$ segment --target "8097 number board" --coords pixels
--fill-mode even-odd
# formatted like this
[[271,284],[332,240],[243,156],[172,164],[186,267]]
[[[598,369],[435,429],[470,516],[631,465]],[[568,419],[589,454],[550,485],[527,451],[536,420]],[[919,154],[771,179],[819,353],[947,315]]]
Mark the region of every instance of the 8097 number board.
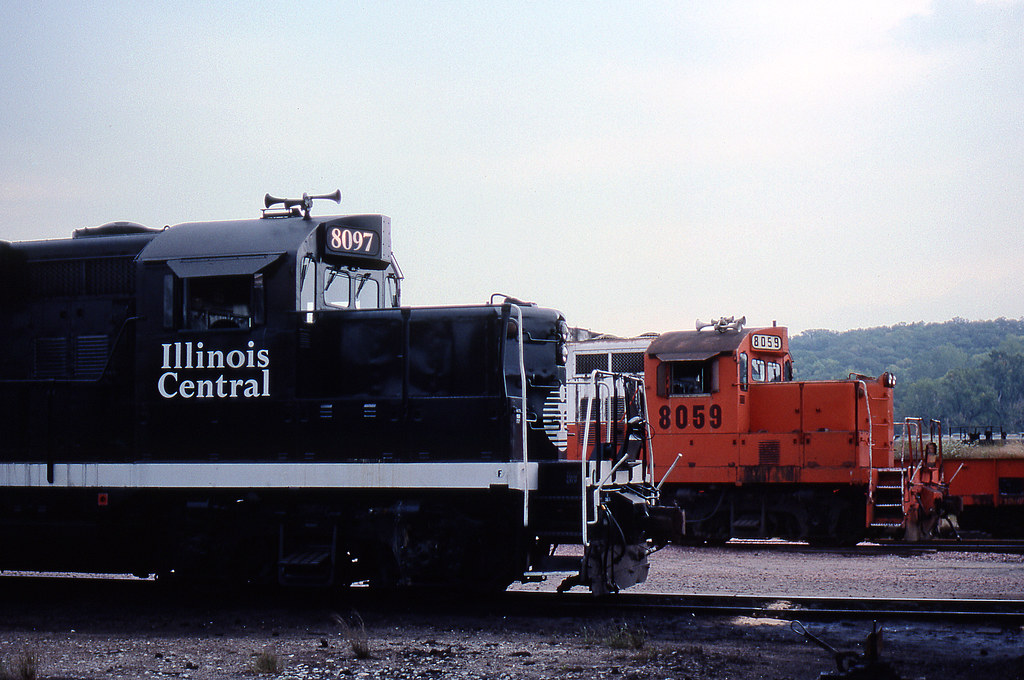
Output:
[[378,256],[380,252],[380,234],[373,230],[365,229],[344,225],[327,225],[325,236],[325,249],[329,254],[348,255]]

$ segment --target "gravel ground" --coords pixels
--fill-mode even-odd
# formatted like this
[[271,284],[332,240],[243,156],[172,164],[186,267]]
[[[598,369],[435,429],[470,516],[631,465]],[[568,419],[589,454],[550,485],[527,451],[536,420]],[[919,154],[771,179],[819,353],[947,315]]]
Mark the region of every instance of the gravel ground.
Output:
[[648,581],[636,589],[652,592],[766,594],[900,597],[1024,599],[1024,556],[1009,554],[923,551],[919,553],[900,554],[848,551],[825,553],[814,551],[790,553],[756,548],[670,548],[652,556],[652,568]]
[[[182,678],[192,680],[269,677],[294,679],[349,678],[607,678],[637,680],[661,678],[812,679],[836,668],[829,654],[792,632],[789,622],[747,617],[616,619],[490,613],[485,603],[453,615],[447,606],[405,606],[401,598],[382,604],[353,604],[347,597],[305,594],[263,602],[240,601],[234,597],[166,592],[150,581],[113,581],[86,588],[63,581],[0,577],[0,659],[10,676],[19,677],[18,664],[33,660],[38,678]],[[750,550],[669,548],[655,555],[651,578],[638,589],[652,592],[1013,598],[1024,599],[1024,557],[1011,555],[935,553],[896,556]],[[883,655],[903,679],[936,678],[942,680],[1024,678],[1024,630],[990,625],[886,622]],[[808,629],[840,650],[858,651],[871,622],[808,623]],[[524,589],[555,587],[552,583],[518,587]]]

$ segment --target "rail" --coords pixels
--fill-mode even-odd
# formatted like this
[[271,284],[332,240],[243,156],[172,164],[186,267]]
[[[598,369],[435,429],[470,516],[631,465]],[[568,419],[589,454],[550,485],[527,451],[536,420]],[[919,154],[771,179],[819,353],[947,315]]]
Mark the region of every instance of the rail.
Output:
[[1004,623],[1018,625],[1024,620],[1024,599],[960,599],[841,596],[828,597],[793,595],[780,593],[763,595],[620,593],[612,601],[598,599],[583,593],[509,592],[502,594],[502,601],[527,603],[550,614],[578,615],[588,608],[606,616],[611,609],[623,612],[642,613],[646,616],[718,616],[727,615],[780,620],[841,620],[864,619],[873,620],[970,621],[994,624]]

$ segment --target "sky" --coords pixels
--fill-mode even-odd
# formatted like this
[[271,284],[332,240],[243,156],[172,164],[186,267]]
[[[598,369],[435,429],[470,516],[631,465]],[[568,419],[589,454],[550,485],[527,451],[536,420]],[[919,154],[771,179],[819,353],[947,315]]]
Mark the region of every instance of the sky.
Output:
[[73,229],[124,219],[155,227],[184,222],[258,217],[263,195],[293,196],[342,190],[342,205],[320,202],[313,214],[383,213],[391,217],[393,247],[405,275],[403,303],[415,305],[482,303],[498,292],[561,310],[571,325],[621,335],[691,329],[696,319],[746,316],[748,324],[843,330],[901,323],[1024,317],[1024,0],[552,2],[101,2],[7,2],[0,25],[0,240],[67,237]]

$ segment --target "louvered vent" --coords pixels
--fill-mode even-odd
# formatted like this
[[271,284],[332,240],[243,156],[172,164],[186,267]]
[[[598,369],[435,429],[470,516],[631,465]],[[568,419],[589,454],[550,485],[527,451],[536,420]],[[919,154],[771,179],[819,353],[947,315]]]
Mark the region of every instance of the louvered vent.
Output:
[[74,361],[74,377],[78,379],[96,379],[100,378],[106,365],[109,353],[109,339],[107,335],[87,335],[76,338]]
[[780,441],[763,441],[759,443],[759,465],[778,465],[780,461]]
[[67,343],[65,338],[38,338],[34,340],[33,355],[33,377],[38,379],[53,378],[67,378]]

